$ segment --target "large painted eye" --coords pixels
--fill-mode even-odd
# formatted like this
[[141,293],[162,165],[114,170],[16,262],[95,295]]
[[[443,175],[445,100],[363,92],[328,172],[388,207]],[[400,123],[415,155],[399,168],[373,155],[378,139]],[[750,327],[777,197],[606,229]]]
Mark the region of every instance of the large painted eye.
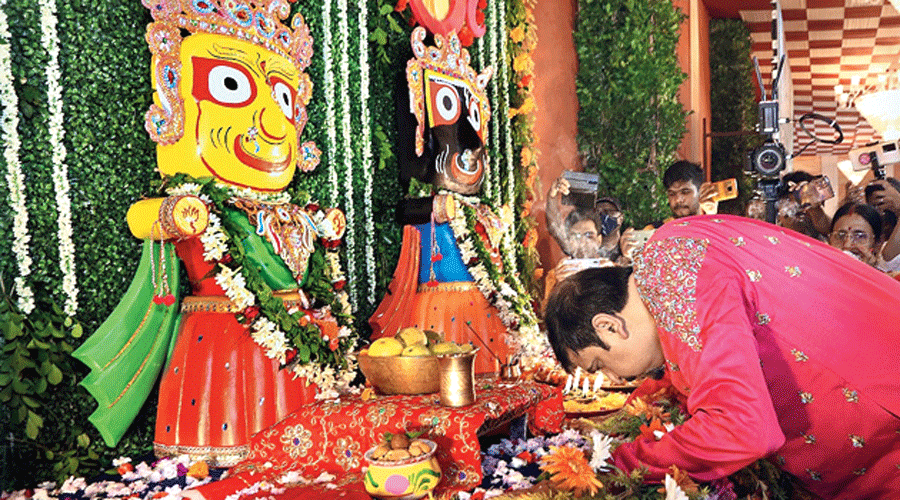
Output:
[[208,86],[210,93],[214,99],[222,103],[229,104],[245,103],[251,96],[251,86],[249,78],[242,72],[237,69],[229,66],[220,65],[213,68],[208,75]]
[[194,77],[193,96],[199,100],[208,100],[227,107],[242,107],[253,101],[256,95],[256,86],[246,68],[234,62],[208,58],[196,57],[192,59],[194,67]]
[[278,79],[273,79],[273,98],[275,99],[285,116],[290,120],[294,120],[294,93],[290,87],[284,82]]
[[470,98],[468,106],[468,113],[467,118],[473,129],[481,136],[481,128],[482,120],[480,104],[479,100],[476,98]]
[[429,102],[429,117],[431,126],[452,125],[456,123],[461,113],[461,109],[462,105],[459,93],[453,85],[443,81],[437,80],[432,80],[428,82]]

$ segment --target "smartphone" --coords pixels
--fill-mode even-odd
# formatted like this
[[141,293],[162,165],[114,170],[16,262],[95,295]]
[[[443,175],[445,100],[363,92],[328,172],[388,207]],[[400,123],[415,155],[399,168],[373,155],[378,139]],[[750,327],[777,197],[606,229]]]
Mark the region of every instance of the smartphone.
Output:
[[630,233],[632,238],[634,242],[634,246],[630,248],[625,257],[629,258],[629,259],[633,257],[633,252],[644,247],[647,242],[656,230],[654,229],[650,229],[646,230],[635,230]]
[[827,176],[822,175],[805,184],[793,192],[795,199],[802,205],[810,205],[819,204],[833,197],[834,193],[830,180]]
[[738,190],[736,178],[731,178],[713,183],[716,189],[716,193],[713,198],[713,201],[721,201],[733,199],[738,196]]

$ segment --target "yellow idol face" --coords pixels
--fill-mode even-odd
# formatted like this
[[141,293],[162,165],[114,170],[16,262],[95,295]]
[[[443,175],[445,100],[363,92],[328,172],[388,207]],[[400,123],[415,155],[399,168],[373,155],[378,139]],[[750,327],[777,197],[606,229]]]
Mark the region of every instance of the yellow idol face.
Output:
[[303,108],[298,90],[301,77],[307,85],[309,80],[286,58],[253,44],[224,36],[205,34],[193,34],[182,41],[180,94],[185,103],[184,134],[178,142],[168,146],[158,145],[158,167],[163,174],[186,173],[194,177],[213,177],[225,184],[265,191],[279,191],[285,188],[292,178],[297,164],[298,134],[302,128]]

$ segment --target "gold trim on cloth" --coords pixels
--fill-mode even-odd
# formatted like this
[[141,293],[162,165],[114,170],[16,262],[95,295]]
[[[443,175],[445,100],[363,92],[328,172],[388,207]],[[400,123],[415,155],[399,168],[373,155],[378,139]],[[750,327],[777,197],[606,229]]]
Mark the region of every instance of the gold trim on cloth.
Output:
[[429,286],[426,284],[419,284],[417,290],[418,293],[429,292],[461,292],[473,290],[478,290],[474,282],[447,282],[445,283],[440,283],[436,286]]
[[[244,310],[240,308],[227,297],[223,296],[188,296],[183,298],[181,305],[181,313],[202,312],[225,313],[238,313]],[[293,307],[308,308],[310,303],[305,293],[299,290],[291,291],[277,291],[272,294],[276,297],[281,298],[284,302],[285,307],[289,309]]]
[[249,444],[229,447],[190,446],[153,444],[154,452],[157,458],[173,457],[181,455],[188,455],[192,462],[203,460],[211,467],[231,467],[239,463],[248,456],[250,449]]

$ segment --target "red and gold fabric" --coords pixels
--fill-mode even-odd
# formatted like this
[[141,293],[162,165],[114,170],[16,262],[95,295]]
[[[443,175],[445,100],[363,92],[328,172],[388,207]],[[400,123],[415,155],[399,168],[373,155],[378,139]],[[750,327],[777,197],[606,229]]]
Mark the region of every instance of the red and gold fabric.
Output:
[[422,436],[438,443],[437,459],[444,475],[436,490],[438,494],[472,489],[482,481],[479,435],[520,416],[527,415],[529,426],[536,433],[558,433],[564,416],[561,390],[557,387],[531,381],[505,382],[495,378],[477,377],[476,382],[476,403],[467,407],[453,408],[440,406],[438,394],[407,396],[379,396],[366,401],[356,396],[304,405],[282,421],[253,437],[249,457],[229,471],[229,478],[202,487],[201,491],[208,500],[221,499],[262,480],[274,481],[290,472],[309,478],[315,478],[325,471],[337,477],[336,485],[351,491],[359,491],[361,484],[361,470],[365,466],[364,453],[379,442],[386,432],[409,431],[423,431]]

